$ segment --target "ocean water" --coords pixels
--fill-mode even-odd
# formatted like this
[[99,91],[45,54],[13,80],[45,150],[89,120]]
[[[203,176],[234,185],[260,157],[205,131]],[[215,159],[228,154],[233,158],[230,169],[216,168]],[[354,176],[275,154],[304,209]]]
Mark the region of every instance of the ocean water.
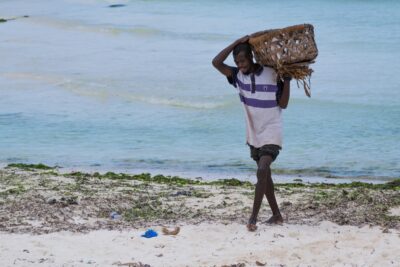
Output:
[[[312,78],[312,96],[309,100],[293,81],[290,105],[284,112],[284,147],[273,167],[276,173],[285,176],[362,178],[369,177],[372,181],[400,177],[400,10],[400,1],[177,1],[119,1],[83,0],[36,1],[4,0],[0,2],[0,18],[18,18],[0,24],[0,165],[13,162],[42,163],[73,169],[176,174],[214,178],[234,177],[254,179],[255,163],[250,159],[245,140],[245,125],[242,107],[235,91],[211,65],[212,57],[240,36],[262,30],[304,23],[314,24],[319,53]],[[110,4],[124,4],[123,8],[109,8]],[[233,65],[231,56],[227,62]]]

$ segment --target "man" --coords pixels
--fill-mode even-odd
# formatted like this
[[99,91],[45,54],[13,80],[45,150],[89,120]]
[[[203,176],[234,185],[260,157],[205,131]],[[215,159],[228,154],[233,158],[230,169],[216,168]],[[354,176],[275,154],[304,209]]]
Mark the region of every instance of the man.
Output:
[[[249,231],[256,231],[257,218],[264,195],[265,194],[273,214],[267,223],[282,223],[283,219],[281,215],[276,201],[270,166],[277,157],[282,146],[282,124],[281,111],[287,107],[289,101],[290,91],[290,83],[291,77],[283,77],[283,83],[273,69],[268,67],[257,64],[253,61],[253,56],[250,45],[248,44],[249,36],[244,36],[231,44],[220,52],[212,61],[213,66],[220,71],[237,90],[245,111],[246,120],[247,142],[250,148],[251,157],[256,161],[258,167],[257,172],[257,182],[256,186],[252,213],[248,222],[247,227]],[[232,51],[236,67],[227,66],[224,62]]]

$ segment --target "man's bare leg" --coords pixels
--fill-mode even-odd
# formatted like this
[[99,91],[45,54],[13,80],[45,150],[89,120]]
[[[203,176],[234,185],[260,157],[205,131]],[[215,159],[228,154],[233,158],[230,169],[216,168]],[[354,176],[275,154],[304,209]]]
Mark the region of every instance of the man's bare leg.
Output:
[[256,224],[258,215],[264,195],[265,194],[272,211],[273,215],[270,219],[268,219],[267,223],[282,223],[283,221],[282,217],[279,210],[276,200],[274,192],[274,187],[271,175],[271,171],[270,166],[273,160],[271,156],[266,155],[261,157],[257,163],[258,167],[257,172],[257,182],[255,192],[252,214],[250,218],[247,226],[250,231],[253,231],[257,229]]
[[265,166],[266,171],[263,174],[265,175],[266,183],[266,189],[265,194],[273,214],[267,221],[267,223],[271,223],[269,224],[275,223],[279,224],[283,222],[283,219],[280,213],[280,212],[276,199],[274,191],[274,186],[271,174],[271,171],[270,166],[273,160],[270,156],[262,156],[258,164],[262,166]]

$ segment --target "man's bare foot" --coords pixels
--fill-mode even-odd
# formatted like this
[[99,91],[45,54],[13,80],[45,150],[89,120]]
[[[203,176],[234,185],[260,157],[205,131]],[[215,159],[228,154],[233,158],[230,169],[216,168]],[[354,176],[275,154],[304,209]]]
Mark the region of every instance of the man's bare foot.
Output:
[[253,232],[257,230],[257,228],[256,224],[257,220],[252,218],[250,218],[248,222],[247,227],[248,231]]
[[270,224],[281,224],[283,223],[283,219],[281,215],[282,214],[278,214],[274,215],[267,220],[267,223]]

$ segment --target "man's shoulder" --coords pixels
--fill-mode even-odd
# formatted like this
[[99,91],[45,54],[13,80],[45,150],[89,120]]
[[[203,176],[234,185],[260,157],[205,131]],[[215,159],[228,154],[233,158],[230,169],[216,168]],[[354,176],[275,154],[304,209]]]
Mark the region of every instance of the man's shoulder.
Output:
[[256,73],[249,74],[245,74],[241,72],[241,71],[236,68],[237,74],[243,76],[243,77],[250,76],[253,74],[256,74],[256,76],[267,76],[276,75],[276,70],[271,67],[264,65],[260,65],[258,69],[254,72]]
[[276,74],[276,72],[272,67],[266,66],[264,64],[263,68],[264,72],[271,74]]

